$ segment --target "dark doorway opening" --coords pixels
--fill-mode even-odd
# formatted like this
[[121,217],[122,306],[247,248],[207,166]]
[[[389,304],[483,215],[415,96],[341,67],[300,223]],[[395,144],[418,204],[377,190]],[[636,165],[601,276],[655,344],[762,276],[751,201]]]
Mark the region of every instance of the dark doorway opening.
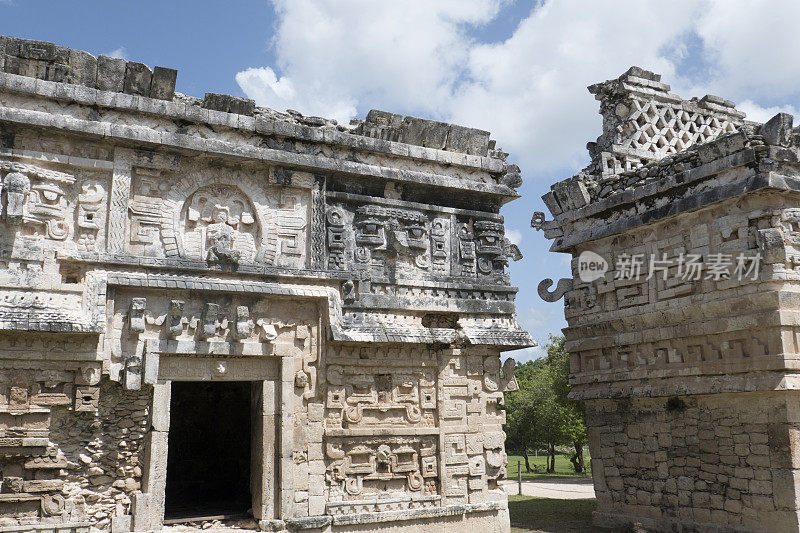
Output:
[[238,515],[247,513],[251,506],[250,482],[251,404],[251,382],[173,382],[171,386],[171,403],[166,486],[165,520],[220,515]]

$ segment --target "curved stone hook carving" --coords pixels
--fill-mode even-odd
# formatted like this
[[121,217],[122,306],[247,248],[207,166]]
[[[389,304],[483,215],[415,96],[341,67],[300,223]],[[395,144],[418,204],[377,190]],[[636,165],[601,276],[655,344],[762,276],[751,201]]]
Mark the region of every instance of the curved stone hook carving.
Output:
[[505,257],[512,258],[515,262],[520,260],[524,257],[518,246],[510,241],[509,239],[504,237],[503,243],[504,255]]
[[548,302],[554,302],[563,297],[566,292],[572,289],[573,283],[573,279],[567,278],[563,278],[559,280],[555,290],[551,292],[548,289],[553,285],[553,280],[548,278],[540,282],[538,286],[538,295],[544,300]]

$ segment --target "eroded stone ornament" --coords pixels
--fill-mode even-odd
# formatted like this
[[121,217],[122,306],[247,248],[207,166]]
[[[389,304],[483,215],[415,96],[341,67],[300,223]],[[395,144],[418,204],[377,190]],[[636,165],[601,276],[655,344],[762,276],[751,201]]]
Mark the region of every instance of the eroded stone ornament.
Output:
[[222,185],[209,185],[195,192],[187,202],[185,228],[183,238],[184,246],[188,256],[200,256],[209,261],[236,265],[240,260],[254,260],[256,254],[257,226],[250,200],[237,187]]
[[24,216],[24,207],[31,189],[31,184],[29,179],[26,175],[16,172],[11,172],[5,176],[3,183],[3,194],[5,199],[4,212],[6,220],[11,223],[17,225],[21,224]]

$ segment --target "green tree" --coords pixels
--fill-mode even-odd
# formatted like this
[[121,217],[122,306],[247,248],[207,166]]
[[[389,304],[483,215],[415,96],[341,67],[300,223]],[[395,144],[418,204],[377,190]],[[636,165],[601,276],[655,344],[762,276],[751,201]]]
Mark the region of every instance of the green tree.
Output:
[[582,405],[569,399],[569,357],[564,348],[564,337],[552,337],[546,346],[547,356],[518,366],[515,372],[520,390],[506,394],[507,423],[505,428],[507,435],[507,448],[518,451],[525,459],[526,471],[531,472],[528,455],[535,450],[544,447],[547,451],[547,473],[553,473],[555,468],[555,451],[557,446],[572,445],[576,451],[571,460],[576,472],[583,472],[585,468],[583,461],[583,448],[587,440]]
[[515,373],[519,386],[519,391],[505,394],[505,402],[507,417],[505,429],[507,435],[506,444],[507,448],[514,450],[524,457],[526,471],[531,472],[529,456],[540,443],[537,442],[537,416],[538,400],[535,396],[536,392],[534,389],[539,380],[543,360],[539,359],[521,364],[516,367]]
[[547,361],[546,365],[550,370],[553,377],[553,388],[557,403],[563,411],[562,415],[563,419],[562,425],[564,444],[572,445],[575,453],[571,456],[571,461],[576,472],[580,473],[585,471],[584,457],[583,450],[587,440],[585,421],[585,409],[582,402],[573,401],[569,399],[570,386],[569,381],[570,362],[569,355],[565,348],[565,340],[564,335],[550,337],[550,342],[546,345],[547,355]]

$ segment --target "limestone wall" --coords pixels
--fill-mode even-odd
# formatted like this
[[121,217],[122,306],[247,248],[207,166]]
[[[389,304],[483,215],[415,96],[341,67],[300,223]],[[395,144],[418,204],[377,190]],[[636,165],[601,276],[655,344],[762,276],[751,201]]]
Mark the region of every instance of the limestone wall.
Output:
[[[165,515],[172,386],[179,381],[248,381],[251,392],[250,511],[265,529],[313,529],[330,525],[332,529],[442,527],[507,531],[507,500],[497,484],[505,470],[502,393],[515,387],[513,360],[500,370],[501,351],[533,344],[517,322],[507,266],[520,252],[506,237],[500,207],[518,196],[521,175],[485,131],[374,110],[349,124],[256,106],[252,100],[210,93],[201,98],[174,93],[176,71],[69,50],[54,44],[0,36],[0,517],[4,524],[55,524],[81,532],[90,527],[118,531],[160,529]],[[54,468],[25,469],[26,462]]]
[[50,437],[57,457],[63,456],[67,464],[61,477],[64,481],[62,492],[65,501],[71,503],[71,509],[64,509],[69,513],[70,521],[80,522],[89,519],[100,529],[109,529],[112,516],[128,514],[131,507],[131,495],[140,489],[143,466],[144,437],[149,428],[151,403],[151,390],[125,391],[117,384],[104,380],[100,385],[99,403],[97,413],[76,412],[65,408],[56,408],[51,412]]
[[707,532],[741,527],[752,531],[790,531],[797,525],[796,474],[796,459],[793,455],[798,412],[796,394],[761,393],[677,396],[662,398],[640,398],[623,401],[595,400],[586,403],[593,472],[600,513],[598,520],[606,524],[625,524],[625,516],[636,515],[644,524],[661,529],[670,522],[694,523]]

